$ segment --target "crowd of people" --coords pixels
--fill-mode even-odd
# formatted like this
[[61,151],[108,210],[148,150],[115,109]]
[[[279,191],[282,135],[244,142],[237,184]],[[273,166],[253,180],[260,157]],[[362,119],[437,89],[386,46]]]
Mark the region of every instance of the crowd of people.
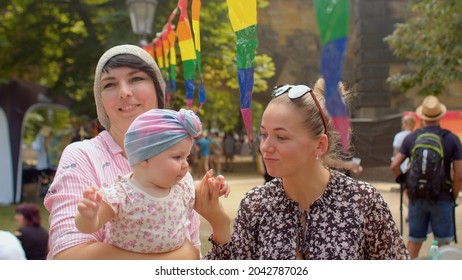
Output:
[[191,173],[198,178],[201,178],[209,169],[213,169],[216,174],[224,174],[227,172],[232,173],[234,170],[235,160],[236,156],[251,156],[254,160],[256,157],[256,153],[255,149],[249,147],[245,135],[240,135],[234,132],[219,132],[207,133],[203,132],[194,141],[189,160]]
[[[95,70],[94,95],[98,119],[104,130],[91,139],[70,143],[63,152],[53,181],[44,200],[44,205],[49,212],[49,234],[48,259],[285,259],[343,260],[360,259],[415,259],[418,245],[425,237],[420,235],[420,228],[411,230],[409,242],[406,246],[385,200],[373,185],[356,179],[347,172],[360,173],[362,168],[359,162],[346,155],[340,144],[339,136],[325,107],[324,84],[322,78],[311,87],[306,85],[285,85],[273,88],[271,100],[264,110],[260,126],[258,153],[265,181],[247,192],[241,201],[234,221],[224,209],[221,202],[231,189],[222,173],[234,171],[233,160],[239,145],[232,133],[205,135],[198,118],[194,112],[182,109],[178,111],[164,109],[164,81],[158,66],[150,54],[136,45],[119,45],[108,50],[100,57]],[[452,199],[456,198],[462,181],[461,167],[462,151],[453,136],[447,136],[455,144],[447,150],[454,170],[452,193]],[[211,249],[202,257],[199,235],[200,215],[211,225]],[[410,153],[412,132],[403,142],[399,152],[393,157],[392,169],[399,175],[397,167]],[[442,242],[451,242],[455,232],[436,231],[434,236]],[[436,218],[431,219],[432,226],[437,224]],[[194,182],[193,173],[197,174],[198,181]]]

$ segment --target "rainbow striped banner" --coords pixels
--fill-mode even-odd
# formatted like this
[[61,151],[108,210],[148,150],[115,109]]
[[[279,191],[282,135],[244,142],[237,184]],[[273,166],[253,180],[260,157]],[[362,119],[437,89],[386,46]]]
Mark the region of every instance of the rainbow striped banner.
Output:
[[180,8],[180,15],[177,28],[176,30],[179,43],[181,58],[183,64],[183,68],[186,91],[187,105],[191,110],[192,108],[195,86],[196,53],[189,21],[187,10],[188,4],[188,0],[179,0],[178,5],[179,10]]
[[234,31],[236,35],[236,41],[238,77],[240,92],[240,101],[241,113],[248,137],[250,143],[252,143],[252,115],[251,106],[254,81],[254,62],[255,54],[258,43],[257,30],[257,11],[256,0],[227,0],[229,17]]
[[168,37],[168,33],[166,29],[164,29],[161,34],[162,47],[163,53],[164,66],[164,70],[166,85],[166,96],[167,106],[170,107],[171,92],[170,85],[170,78],[169,69],[170,71],[169,56],[170,46]]
[[192,0],[192,23],[194,35],[194,40],[196,53],[197,65],[197,71],[199,79],[200,84],[199,89],[199,99],[200,105],[198,111],[205,103],[206,99],[206,95],[205,88],[201,76],[201,54],[200,31],[200,18],[201,0]]
[[155,58],[153,44],[151,41],[151,43],[144,45],[142,45],[142,48],[146,51],[154,58]]
[[177,9],[176,7],[170,16],[166,27],[166,29],[170,48],[169,52],[170,56],[170,78],[172,85],[172,91],[174,98],[176,94],[176,52],[175,45],[176,37],[175,32],[173,28],[172,22],[175,16],[176,16]]
[[155,48],[155,57],[158,65],[161,71],[164,69],[164,64],[163,51],[163,47],[161,38],[157,37],[153,40],[153,41]]
[[339,84],[343,75],[342,71],[344,60],[344,55],[346,50],[350,19],[350,0],[315,0],[314,3],[318,26],[321,38],[321,44],[323,47],[321,55],[321,74],[325,80],[326,86],[325,98],[326,102],[326,108],[332,119],[336,130],[340,133],[342,147],[345,151],[348,150],[350,139],[349,135],[350,123],[348,108],[339,90]]

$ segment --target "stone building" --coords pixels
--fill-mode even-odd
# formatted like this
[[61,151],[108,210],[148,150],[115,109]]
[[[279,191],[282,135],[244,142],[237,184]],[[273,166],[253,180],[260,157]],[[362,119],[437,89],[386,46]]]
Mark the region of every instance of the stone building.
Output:
[[[413,110],[421,103],[422,97],[416,97],[416,93],[412,91],[402,93],[395,89],[391,89],[386,82],[387,77],[393,73],[398,73],[403,67],[404,61],[393,56],[387,44],[383,42],[383,38],[393,32],[395,23],[403,21],[410,16],[409,0],[351,0],[351,19],[349,41],[349,45],[345,59],[344,78],[351,87],[354,94],[351,106],[352,117],[361,118],[377,118],[405,111]],[[314,0],[269,0],[269,6],[258,11],[259,52],[269,54],[273,59],[276,66],[276,75],[269,81],[269,85],[278,85],[283,83],[304,84],[313,84],[320,74],[320,57],[321,47],[315,13],[313,4]],[[441,97],[442,101],[451,109],[462,109],[462,85],[452,85],[447,88],[449,93]],[[268,95],[255,94],[254,98],[263,103],[267,102]]]

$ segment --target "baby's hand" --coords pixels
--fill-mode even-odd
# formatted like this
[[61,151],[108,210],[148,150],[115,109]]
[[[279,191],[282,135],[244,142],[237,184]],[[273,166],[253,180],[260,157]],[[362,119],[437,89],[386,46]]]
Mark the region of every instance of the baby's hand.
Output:
[[230,190],[229,186],[226,181],[224,177],[225,176],[219,175],[215,178],[209,178],[209,185],[210,183],[213,188],[219,188],[219,195],[221,196],[228,197]]
[[83,218],[88,219],[92,219],[96,217],[100,207],[101,206],[102,196],[95,187],[91,187],[83,191],[83,198],[80,199],[77,207],[80,214]]

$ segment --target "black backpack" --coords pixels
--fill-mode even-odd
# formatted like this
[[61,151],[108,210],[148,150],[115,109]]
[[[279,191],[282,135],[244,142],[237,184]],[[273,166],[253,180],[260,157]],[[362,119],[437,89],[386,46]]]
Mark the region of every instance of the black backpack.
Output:
[[409,198],[424,198],[428,200],[435,201],[441,191],[445,189],[446,179],[444,168],[444,151],[442,138],[448,131],[443,129],[438,133],[426,132],[421,130],[417,132],[417,137],[415,141],[411,152],[409,169],[407,172],[406,181],[406,185],[408,189]]

